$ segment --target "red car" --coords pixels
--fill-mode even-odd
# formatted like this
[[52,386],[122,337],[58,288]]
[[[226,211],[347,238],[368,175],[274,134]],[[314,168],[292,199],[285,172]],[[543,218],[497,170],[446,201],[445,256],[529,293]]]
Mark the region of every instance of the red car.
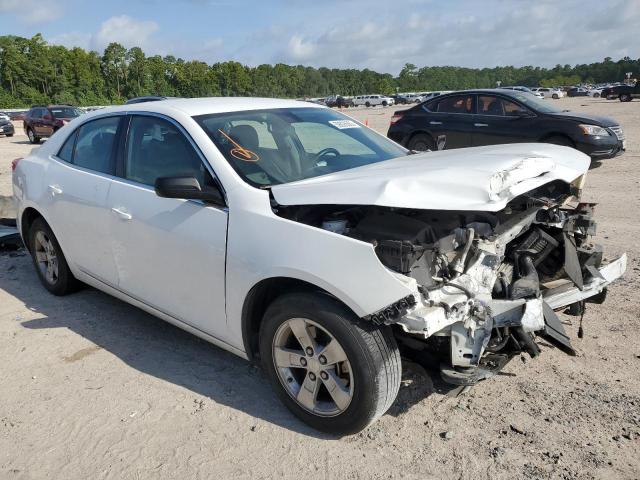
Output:
[[46,138],[51,136],[60,128],[74,118],[80,116],[83,112],[75,107],[67,105],[52,105],[46,106],[42,105],[40,106],[33,106],[27,113],[24,118],[24,130],[31,143],[35,144],[39,143],[42,138]]

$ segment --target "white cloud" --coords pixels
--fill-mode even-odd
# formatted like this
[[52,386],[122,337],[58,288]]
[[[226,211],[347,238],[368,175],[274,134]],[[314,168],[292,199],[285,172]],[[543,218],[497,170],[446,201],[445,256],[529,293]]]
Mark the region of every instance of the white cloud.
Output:
[[396,13],[379,8],[341,9],[338,22],[312,24],[301,22],[289,28],[271,28],[253,36],[244,46],[236,50],[236,57],[251,64],[269,62],[302,63],[306,65],[349,68],[369,68],[383,72],[398,73],[405,63],[420,65],[449,65],[475,67],[491,67],[501,65],[524,65],[547,66],[595,62],[607,56],[618,58],[626,55],[636,58],[640,56],[639,44],[634,41],[640,21],[640,0],[616,0],[608,2],[581,0],[536,0],[489,0],[480,4],[472,0],[460,0],[443,8],[435,8],[432,3],[417,4],[409,0],[395,0]]
[[147,20],[137,20],[126,15],[112,17],[103,22],[99,30],[91,37],[91,49],[102,50],[110,43],[117,42],[127,47],[139,46],[144,49],[150,46],[150,41],[153,34],[160,28],[156,22]]
[[59,18],[62,14],[62,8],[58,1],[52,0],[45,1],[37,0],[0,0],[0,13],[10,13],[15,15],[24,22],[29,24],[44,23],[50,22]]

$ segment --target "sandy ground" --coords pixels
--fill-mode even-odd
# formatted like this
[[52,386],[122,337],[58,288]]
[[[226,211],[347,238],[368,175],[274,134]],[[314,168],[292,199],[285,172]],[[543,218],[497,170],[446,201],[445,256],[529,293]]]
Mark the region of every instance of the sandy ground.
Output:
[[[302,425],[278,402],[258,368],[111,297],[89,288],[66,298],[54,298],[41,287],[25,251],[0,253],[0,479],[58,479],[325,478],[441,478],[472,479],[557,478],[640,478],[640,341],[640,280],[640,101],[624,104],[596,99],[564,99],[556,101],[571,109],[613,116],[624,126],[629,142],[627,153],[590,171],[585,199],[601,203],[596,211],[599,222],[599,239],[611,256],[626,251],[630,259],[626,278],[614,286],[605,305],[590,306],[585,317],[585,339],[578,339],[576,318],[562,316],[580,354],[572,358],[544,344],[540,358],[513,361],[500,376],[479,385],[466,394],[455,398],[441,393],[441,385],[417,365],[406,362],[402,389],[390,412],[363,433],[341,439],[319,434]],[[23,135],[0,139],[0,195],[10,194],[10,160],[30,151]],[[349,109],[349,113],[385,134],[393,108]]]

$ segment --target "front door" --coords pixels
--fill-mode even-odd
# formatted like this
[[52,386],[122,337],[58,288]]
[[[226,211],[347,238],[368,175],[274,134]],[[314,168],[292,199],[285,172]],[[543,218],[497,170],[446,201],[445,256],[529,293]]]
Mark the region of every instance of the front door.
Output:
[[472,139],[475,104],[475,94],[459,94],[445,97],[429,104],[431,112],[427,117],[425,128],[429,130],[440,150],[442,146],[446,149],[469,147],[472,145]]
[[131,116],[124,150],[121,179],[114,181],[109,194],[108,203],[111,213],[112,250],[119,277],[119,289],[136,299],[190,326],[223,340],[228,339],[225,311],[225,277],[226,239],[228,214],[226,209],[196,201],[162,198],[156,195],[154,185],[157,177],[178,176],[195,176],[203,187],[213,182],[213,178],[200,155],[182,128],[163,117],[136,115]]
[[526,108],[514,102],[498,96],[488,94],[486,95],[478,95],[477,113],[474,117],[473,126],[473,146],[529,142],[536,142],[539,135],[539,129],[535,127],[538,121],[536,116]]

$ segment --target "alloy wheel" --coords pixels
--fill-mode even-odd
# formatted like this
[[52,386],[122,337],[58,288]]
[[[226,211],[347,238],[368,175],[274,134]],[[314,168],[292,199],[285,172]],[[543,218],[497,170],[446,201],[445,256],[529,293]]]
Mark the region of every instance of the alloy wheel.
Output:
[[38,267],[43,277],[48,283],[52,285],[56,283],[58,279],[58,258],[54,247],[51,241],[43,231],[38,231],[35,236],[35,255]]
[[287,392],[302,408],[316,415],[326,417],[337,416],[347,409],[353,397],[354,387],[353,371],[343,348],[332,334],[312,320],[300,318],[292,318],[282,323],[274,334],[272,345],[273,362],[279,379]]

